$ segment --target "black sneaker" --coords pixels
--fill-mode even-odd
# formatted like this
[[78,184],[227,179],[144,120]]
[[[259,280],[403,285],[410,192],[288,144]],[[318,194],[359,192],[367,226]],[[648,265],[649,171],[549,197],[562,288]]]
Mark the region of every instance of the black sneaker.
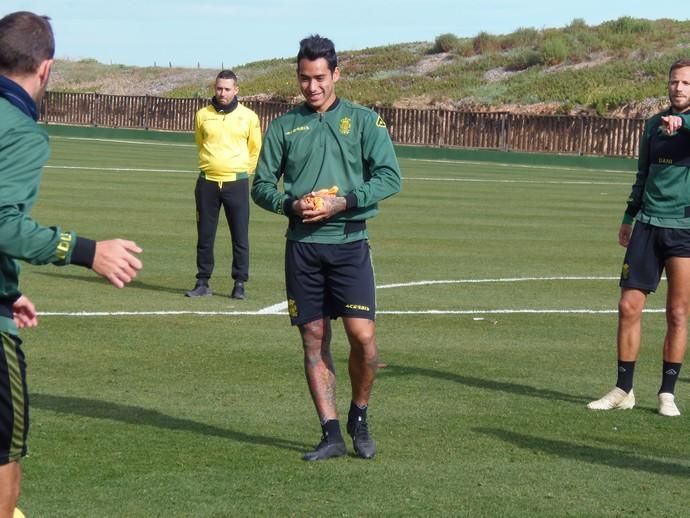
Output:
[[212,291],[208,285],[203,283],[197,283],[193,289],[186,292],[185,295],[187,297],[195,297],[210,296],[212,295]]
[[376,453],[376,445],[368,430],[368,425],[366,417],[359,416],[352,419],[348,419],[347,428],[348,434],[352,437],[354,449],[358,456],[365,459],[370,459],[374,457]]
[[237,281],[234,284],[234,286],[231,294],[231,298],[236,299],[244,299],[245,297],[244,285],[243,282]]
[[346,455],[346,447],[345,443],[342,439],[336,440],[329,439],[328,435],[324,434],[322,437],[320,442],[313,451],[305,453],[302,460],[311,461],[323,460],[334,457],[340,457]]

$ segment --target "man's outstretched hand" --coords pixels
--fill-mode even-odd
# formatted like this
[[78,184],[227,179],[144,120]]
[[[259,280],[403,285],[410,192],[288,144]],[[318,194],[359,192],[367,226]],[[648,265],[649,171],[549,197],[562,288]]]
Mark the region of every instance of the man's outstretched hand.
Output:
[[116,287],[121,288],[132,281],[143,266],[142,262],[135,254],[140,254],[143,250],[132,241],[120,239],[112,239],[114,240],[98,241],[96,244],[96,251],[92,267],[93,271],[105,278]]

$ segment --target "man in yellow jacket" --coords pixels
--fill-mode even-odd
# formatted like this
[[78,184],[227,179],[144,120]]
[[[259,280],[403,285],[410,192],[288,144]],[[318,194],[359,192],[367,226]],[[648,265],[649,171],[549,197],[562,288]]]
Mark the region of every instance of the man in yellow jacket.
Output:
[[249,175],[253,174],[258,160],[262,138],[258,115],[237,101],[238,81],[236,76],[231,70],[222,70],[217,76],[215,83],[215,94],[210,105],[199,110],[195,117],[195,138],[198,150],[200,174],[196,182],[195,193],[197,220],[197,266],[196,285],[185,296],[194,297],[213,295],[209,283],[214,267],[214,244],[221,205],[223,207],[230,230],[233,256],[231,273],[234,283],[231,298],[242,299],[246,296],[244,284],[248,279],[249,267]]

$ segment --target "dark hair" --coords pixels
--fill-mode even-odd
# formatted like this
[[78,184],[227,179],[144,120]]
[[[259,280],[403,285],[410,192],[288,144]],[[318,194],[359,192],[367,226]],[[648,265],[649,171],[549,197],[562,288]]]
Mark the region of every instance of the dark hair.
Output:
[[217,79],[230,79],[236,82],[235,83],[239,82],[238,81],[236,74],[231,70],[221,70],[218,74],[216,78]]
[[297,56],[297,61],[298,67],[300,59],[306,59],[314,61],[320,58],[325,58],[332,73],[338,65],[337,56],[333,42],[329,39],[316,34],[300,40],[300,49]]
[[690,58],[683,58],[676,61],[672,64],[670,69],[669,72],[669,78],[670,76],[674,70],[681,68],[690,67]]
[[54,58],[55,45],[53,32],[48,17],[25,11],[10,13],[0,20],[0,73],[25,75],[37,71],[42,61]]

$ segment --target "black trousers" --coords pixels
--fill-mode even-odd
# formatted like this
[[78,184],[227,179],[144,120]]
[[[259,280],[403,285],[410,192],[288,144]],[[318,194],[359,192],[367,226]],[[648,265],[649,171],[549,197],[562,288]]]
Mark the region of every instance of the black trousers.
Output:
[[195,189],[195,196],[197,216],[197,279],[208,281],[213,273],[214,265],[214,245],[221,205],[223,207],[230,231],[233,257],[232,263],[231,276],[234,280],[243,282],[248,280],[249,268],[249,182],[247,178],[229,182],[223,182],[222,186],[217,182],[207,180],[200,176],[197,181]]

